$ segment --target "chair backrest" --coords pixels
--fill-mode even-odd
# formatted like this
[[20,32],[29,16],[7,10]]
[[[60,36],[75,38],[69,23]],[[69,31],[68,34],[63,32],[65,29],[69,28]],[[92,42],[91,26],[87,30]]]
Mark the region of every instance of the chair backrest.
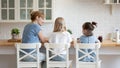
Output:
[[[17,54],[17,68],[24,67],[35,67],[39,68],[40,63],[39,58],[39,48],[41,47],[41,43],[16,43],[15,46],[16,46]],[[27,58],[29,57],[31,59],[35,60],[33,61],[25,60],[23,59]],[[28,51],[29,51],[29,52],[28,53]]]
[[[56,43],[45,43],[46,51],[46,57],[47,55],[46,59],[47,63],[47,68],[52,67],[64,67],[68,68],[69,64],[69,46],[70,44]],[[66,60],[63,61],[53,61],[52,59],[55,57],[58,56]],[[63,58],[62,54],[65,50],[66,54],[65,58],[64,56]],[[50,55],[51,54],[53,55]],[[63,62],[63,63],[62,64],[62,62]]]
[[[74,46],[76,50],[76,68],[80,68],[80,64],[79,63],[98,63],[100,59],[99,58],[99,49],[101,45],[99,44],[101,43],[77,43],[76,46]],[[89,66],[88,68],[90,68]],[[82,65],[83,65],[84,64],[82,64]],[[86,65],[87,67],[87,64]],[[86,68],[86,67],[85,66],[85,68]]]

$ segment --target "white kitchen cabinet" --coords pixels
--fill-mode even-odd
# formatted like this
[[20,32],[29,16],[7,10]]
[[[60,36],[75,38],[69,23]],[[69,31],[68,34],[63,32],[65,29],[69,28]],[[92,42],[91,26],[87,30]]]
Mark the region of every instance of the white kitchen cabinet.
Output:
[[15,0],[0,0],[0,5],[1,3],[0,8],[0,20],[4,21],[8,20],[10,20],[8,21],[15,20]]
[[120,0],[105,0],[104,4],[111,6],[110,7],[110,13],[112,16],[113,12],[113,5],[118,5],[119,4],[120,6]]
[[120,4],[120,0],[105,0],[105,4]]
[[45,14],[45,18],[46,22],[51,22],[53,18],[53,0],[38,0],[38,4],[37,9],[38,7],[39,11],[41,11]]
[[45,22],[52,22],[53,16],[53,3],[52,5],[53,1],[54,0],[0,0],[0,5],[1,3],[0,8],[0,23],[1,23],[5,22],[3,23],[10,22],[30,22],[30,11],[33,10],[38,10],[43,12],[45,16]]
[[25,20],[30,20],[30,11],[34,9],[34,7],[33,3],[34,5],[33,1],[35,0],[19,0],[19,10],[18,8],[19,16],[18,17],[19,19],[24,21]]

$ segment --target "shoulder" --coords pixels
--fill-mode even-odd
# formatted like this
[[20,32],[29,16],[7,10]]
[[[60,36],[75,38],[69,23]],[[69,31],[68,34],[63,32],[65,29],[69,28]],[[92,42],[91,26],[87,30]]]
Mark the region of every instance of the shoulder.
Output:
[[93,36],[93,38],[94,38],[96,42],[100,42],[96,36]]
[[35,27],[33,28],[37,27],[41,27],[37,24],[31,23],[28,24],[24,27],[32,27],[30,28]]
[[41,30],[41,26],[38,24],[31,24],[31,26],[33,29],[38,31]]
[[51,36],[56,35],[56,33],[55,32],[51,32],[50,35]]
[[98,38],[97,37],[93,35],[92,37],[91,35],[91,39],[95,41],[95,42],[99,42]]
[[92,37],[90,38],[97,39],[97,37],[93,35],[89,37]]
[[42,27],[38,24],[34,24],[31,26],[37,27],[35,28],[39,28]]
[[88,36],[82,35],[81,34],[80,39],[86,38]]
[[51,32],[49,36],[51,39],[51,37],[55,37],[61,35],[59,32]]
[[65,31],[62,33],[66,35],[71,35],[69,32]]

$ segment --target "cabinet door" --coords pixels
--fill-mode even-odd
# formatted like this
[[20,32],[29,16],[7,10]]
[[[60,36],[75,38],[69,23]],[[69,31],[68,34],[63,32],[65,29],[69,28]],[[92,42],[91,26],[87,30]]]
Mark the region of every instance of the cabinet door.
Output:
[[33,10],[38,10],[44,13],[45,17],[45,21],[47,22],[51,22],[53,18],[52,17],[52,9],[53,11],[52,6],[52,0],[0,0],[0,22],[4,21],[5,22],[26,22],[30,21],[30,12]]
[[15,0],[1,0],[1,20],[15,20]]
[[45,21],[47,22],[51,22],[52,20],[52,0],[38,0],[39,2],[38,3],[38,7],[39,11],[43,12],[45,16]]
[[19,8],[20,12],[20,20],[30,20],[30,13],[33,8],[33,0],[19,0],[20,2],[19,1],[20,5],[20,10]]
[[46,0],[46,20],[52,20],[52,0]]
[[105,4],[120,4],[120,0],[105,0]]

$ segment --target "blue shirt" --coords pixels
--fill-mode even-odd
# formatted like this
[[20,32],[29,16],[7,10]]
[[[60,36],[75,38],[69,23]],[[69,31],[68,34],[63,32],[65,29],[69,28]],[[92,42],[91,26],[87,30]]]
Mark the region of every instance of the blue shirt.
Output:
[[98,43],[99,41],[96,37],[92,35],[93,36],[88,36],[82,35],[80,38],[80,43]]
[[[88,36],[82,35],[80,38],[80,43],[98,43],[99,41],[96,37],[92,35],[93,36]],[[86,56],[86,57],[78,61],[90,62],[94,62],[96,60],[90,57]],[[83,51],[88,53],[92,51],[92,49],[80,49]],[[79,57],[83,56],[84,54],[80,52],[79,53]],[[91,53],[93,54],[89,54],[94,57],[96,56],[95,53]]]
[[[39,33],[41,29],[39,24],[31,23],[27,24],[24,28],[24,29],[22,37],[22,43],[40,43],[40,40],[38,34]],[[36,61],[34,59],[28,56],[23,59],[20,61]],[[34,49],[22,49],[27,52],[30,52]],[[20,56],[25,56],[23,55],[25,54],[20,52]],[[32,53],[36,55],[36,51],[35,53]]]
[[30,23],[26,25],[23,32],[22,39],[22,43],[40,43],[40,40],[38,34],[39,33],[41,29],[39,24],[31,23]]

